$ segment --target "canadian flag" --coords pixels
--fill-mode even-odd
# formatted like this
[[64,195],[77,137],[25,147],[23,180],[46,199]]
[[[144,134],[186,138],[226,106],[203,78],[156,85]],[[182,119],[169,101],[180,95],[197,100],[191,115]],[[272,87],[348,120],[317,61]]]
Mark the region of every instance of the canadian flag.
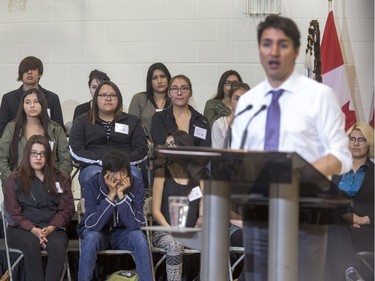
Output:
[[338,38],[334,20],[333,12],[329,11],[321,45],[322,78],[323,83],[333,88],[336,94],[343,111],[346,117],[345,130],[347,130],[358,121],[357,120],[356,116],[351,98],[347,75],[345,68],[342,54]]

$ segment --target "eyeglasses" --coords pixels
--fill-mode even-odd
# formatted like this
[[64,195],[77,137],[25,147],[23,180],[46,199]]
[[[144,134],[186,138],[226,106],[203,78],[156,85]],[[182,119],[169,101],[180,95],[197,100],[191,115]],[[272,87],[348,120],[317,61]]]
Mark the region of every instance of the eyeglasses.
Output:
[[108,98],[112,99],[116,99],[118,98],[117,94],[114,93],[110,94],[104,93],[100,93],[99,95],[98,93],[98,97],[102,100],[107,100]]
[[176,94],[180,91],[182,93],[186,93],[191,89],[187,86],[183,86],[179,88],[177,87],[173,87],[169,89],[170,91],[170,93],[175,94]]
[[354,137],[349,137],[349,142],[353,144],[355,144],[357,141],[359,145],[363,145],[367,142],[365,138],[361,137],[356,138]]
[[224,83],[225,86],[230,86],[234,83],[239,81],[234,81],[226,80]]
[[173,147],[176,146],[175,140],[171,140],[173,141],[167,142],[164,144],[169,147]]
[[40,157],[41,158],[45,158],[46,156],[46,152],[41,152],[31,151],[30,153],[30,157],[37,158],[39,155]]

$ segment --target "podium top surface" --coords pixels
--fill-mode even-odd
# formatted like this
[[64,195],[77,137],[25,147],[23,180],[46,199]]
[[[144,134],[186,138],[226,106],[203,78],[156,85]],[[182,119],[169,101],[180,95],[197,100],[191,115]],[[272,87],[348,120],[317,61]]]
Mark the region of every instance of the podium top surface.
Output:
[[236,194],[242,196],[249,196],[255,200],[257,198],[267,198],[270,184],[290,184],[292,181],[292,176],[298,173],[301,201],[310,201],[316,204],[320,199],[329,200],[334,200],[338,197],[342,198],[342,194],[335,185],[298,154],[293,152],[265,152],[241,150],[220,149],[216,149],[200,147],[167,147],[159,146],[154,149],[154,156],[156,161],[169,159],[182,162],[187,168],[192,167],[203,167],[208,165],[211,171],[210,176],[210,181],[221,181],[226,182],[230,185],[232,198],[236,197]]

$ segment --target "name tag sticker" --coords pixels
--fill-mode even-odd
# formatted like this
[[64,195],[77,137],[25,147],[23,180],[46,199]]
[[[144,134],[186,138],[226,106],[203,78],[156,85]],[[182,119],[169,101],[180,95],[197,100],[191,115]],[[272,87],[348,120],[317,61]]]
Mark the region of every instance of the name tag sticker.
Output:
[[194,136],[204,140],[206,139],[207,131],[206,129],[196,126],[195,125]]
[[59,182],[55,182],[55,186],[56,186],[57,193],[63,193],[63,189],[61,187]]
[[54,141],[49,141],[49,144],[50,146],[52,152],[54,148]]
[[129,126],[127,124],[115,123],[115,132],[128,135],[129,133]]
[[190,202],[198,199],[202,197],[203,195],[199,186],[197,186],[193,188],[190,193],[188,197]]

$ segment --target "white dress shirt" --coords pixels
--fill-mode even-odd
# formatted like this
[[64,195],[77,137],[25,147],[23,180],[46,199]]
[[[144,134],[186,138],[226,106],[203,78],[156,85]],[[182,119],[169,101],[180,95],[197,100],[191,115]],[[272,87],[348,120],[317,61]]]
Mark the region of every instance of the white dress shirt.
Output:
[[[345,133],[344,127],[345,123],[345,119],[337,100],[333,90],[327,86],[301,75],[295,70],[290,77],[279,87],[284,90],[279,100],[281,111],[280,128],[279,151],[284,152],[296,152],[306,160],[311,163],[329,154],[334,156],[342,163],[341,174],[350,170],[352,166],[352,161],[351,154],[348,148],[348,138]],[[268,107],[271,102],[272,96],[269,92],[273,90],[267,79],[245,94],[241,96],[238,102],[236,110],[236,114],[250,104],[254,105],[252,109],[235,118],[232,128],[232,142],[231,146],[234,150],[240,148],[242,136],[249,119],[264,105]],[[244,149],[258,151],[264,151],[264,140],[267,108],[258,114],[250,123],[248,127],[248,134],[245,143]]]
[[226,115],[225,117],[221,117],[214,121],[211,131],[211,139],[212,145],[211,143],[212,148],[228,148],[225,145],[227,134],[229,127]]

